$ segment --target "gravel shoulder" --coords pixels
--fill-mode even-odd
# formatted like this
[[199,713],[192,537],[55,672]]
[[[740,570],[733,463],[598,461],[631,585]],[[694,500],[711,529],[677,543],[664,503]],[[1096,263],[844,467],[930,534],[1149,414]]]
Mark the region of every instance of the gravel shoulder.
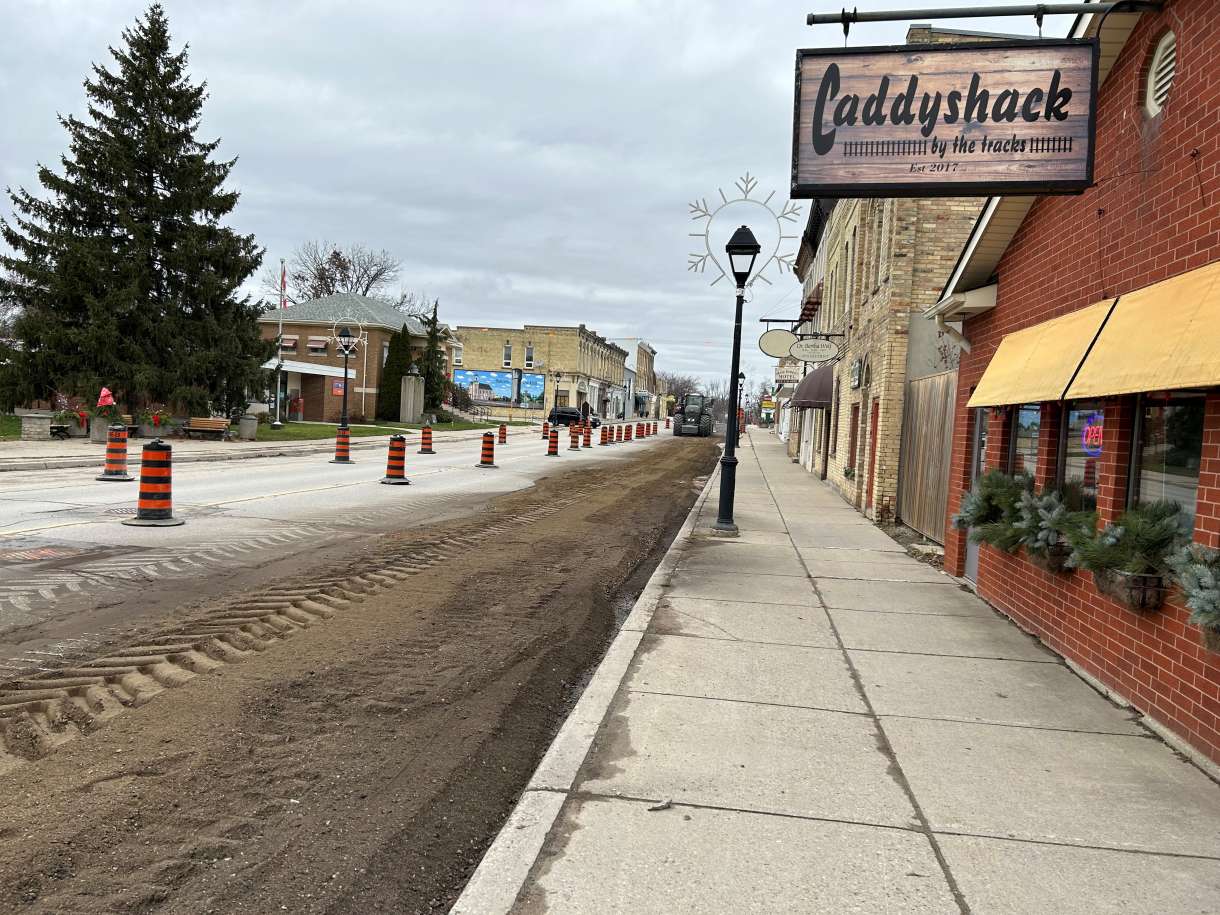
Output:
[[366,592],[335,601],[333,615],[269,637],[255,624],[245,650],[205,662],[180,688],[165,688],[103,720],[52,722],[64,740],[0,774],[0,912],[440,912],[448,909],[509,811],[628,606],[686,515],[718,451],[708,440],[677,440],[628,462],[545,478],[537,487],[501,498],[473,517],[385,536],[372,553],[316,573],[382,581],[377,568],[404,568],[405,556],[434,553],[439,557]]

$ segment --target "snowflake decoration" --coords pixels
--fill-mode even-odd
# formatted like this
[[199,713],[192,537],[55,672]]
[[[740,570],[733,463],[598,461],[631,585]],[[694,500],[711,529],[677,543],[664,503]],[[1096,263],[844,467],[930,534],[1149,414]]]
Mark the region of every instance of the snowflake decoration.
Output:
[[703,221],[702,231],[689,233],[689,237],[701,239],[703,250],[690,253],[688,257],[688,272],[704,273],[709,262],[715,267],[718,275],[710,282],[712,286],[730,276],[711,249],[711,227],[717,214],[727,206],[743,202],[753,204],[766,211],[768,218],[775,220],[778,230],[778,240],[774,249],[750,279],[748,286],[760,279],[770,286],[771,282],[764,274],[773,261],[779,274],[793,270],[798,252],[784,253],[780,251],[786,242],[799,240],[799,234],[786,234],[786,230],[790,230],[799,225],[800,206],[789,199],[778,212],[770,204],[776,192],[772,191],[764,198],[752,197],[758,187],[758,180],[747,172],[735,182],[736,195],[730,197],[719,187],[720,204],[709,206],[706,198],[698,199],[689,204],[691,221]]

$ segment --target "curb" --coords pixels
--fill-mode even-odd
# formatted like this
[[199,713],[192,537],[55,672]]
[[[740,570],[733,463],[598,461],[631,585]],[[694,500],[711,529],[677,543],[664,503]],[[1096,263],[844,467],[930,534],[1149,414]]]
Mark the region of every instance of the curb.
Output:
[[571,790],[595,738],[637,652],[640,643],[672,575],[690,545],[696,521],[721,472],[718,462],[666,553],[648,581],[575,706],[565,720],[512,811],[450,911],[450,915],[497,915],[511,911]]

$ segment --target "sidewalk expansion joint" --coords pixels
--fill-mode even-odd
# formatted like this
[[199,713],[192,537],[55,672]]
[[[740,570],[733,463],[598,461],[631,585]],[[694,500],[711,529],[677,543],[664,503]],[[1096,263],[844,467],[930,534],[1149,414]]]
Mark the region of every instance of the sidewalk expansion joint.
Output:
[[[757,706],[795,709],[863,717],[870,717],[870,712],[846,710],[839,708],[835,708],[768,701],[716,696],[698,695],[642,689],[628,688],[626,692],[634,694],[650,695],[689,699],[702,701],[721,702]],[[832,651],[835,649],[819,649],[825,651]]]
[[974,838],[1031,845],[1112,852],[1176,859],[1182,859],[1220,862],[1220,855],[1193,854],[1188,852],[1176,852],[1088,843],[1076,843],[1014,836],[943,829],[939,829],[934,831],[938,835],[955,837]]
[[[1159,738],[1150,733],[1136,733],[1106,730],[1099,730],[1016,723],[958,717],[949,717],[880,713],[878,718],[954,723],[1003,728],[1102,736],[1110,736],[1143,740],[1153,740],[1159,742]],[[1138,724],[1137,719],[1131,719],[1133,724]]]

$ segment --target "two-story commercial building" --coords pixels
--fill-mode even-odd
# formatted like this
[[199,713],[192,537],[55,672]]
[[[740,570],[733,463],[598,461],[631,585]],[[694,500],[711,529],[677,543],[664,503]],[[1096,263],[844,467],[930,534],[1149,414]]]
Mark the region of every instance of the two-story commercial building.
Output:
[[540,420],[555,406],[573,406],[607,417],[622,416],[626,401],[625,374],[626,351],[582,324],[578,326],[528,325],[519,328],[460,326],[455,329],[452,381],[469,392],[475,402],[495,418]]
[[656,417],[661,416],[655,369],[655,360],[656,350],[646,341],[638,337],[612,338],[611,342],[625,350],[629,382],[626,400],[626,417]]

